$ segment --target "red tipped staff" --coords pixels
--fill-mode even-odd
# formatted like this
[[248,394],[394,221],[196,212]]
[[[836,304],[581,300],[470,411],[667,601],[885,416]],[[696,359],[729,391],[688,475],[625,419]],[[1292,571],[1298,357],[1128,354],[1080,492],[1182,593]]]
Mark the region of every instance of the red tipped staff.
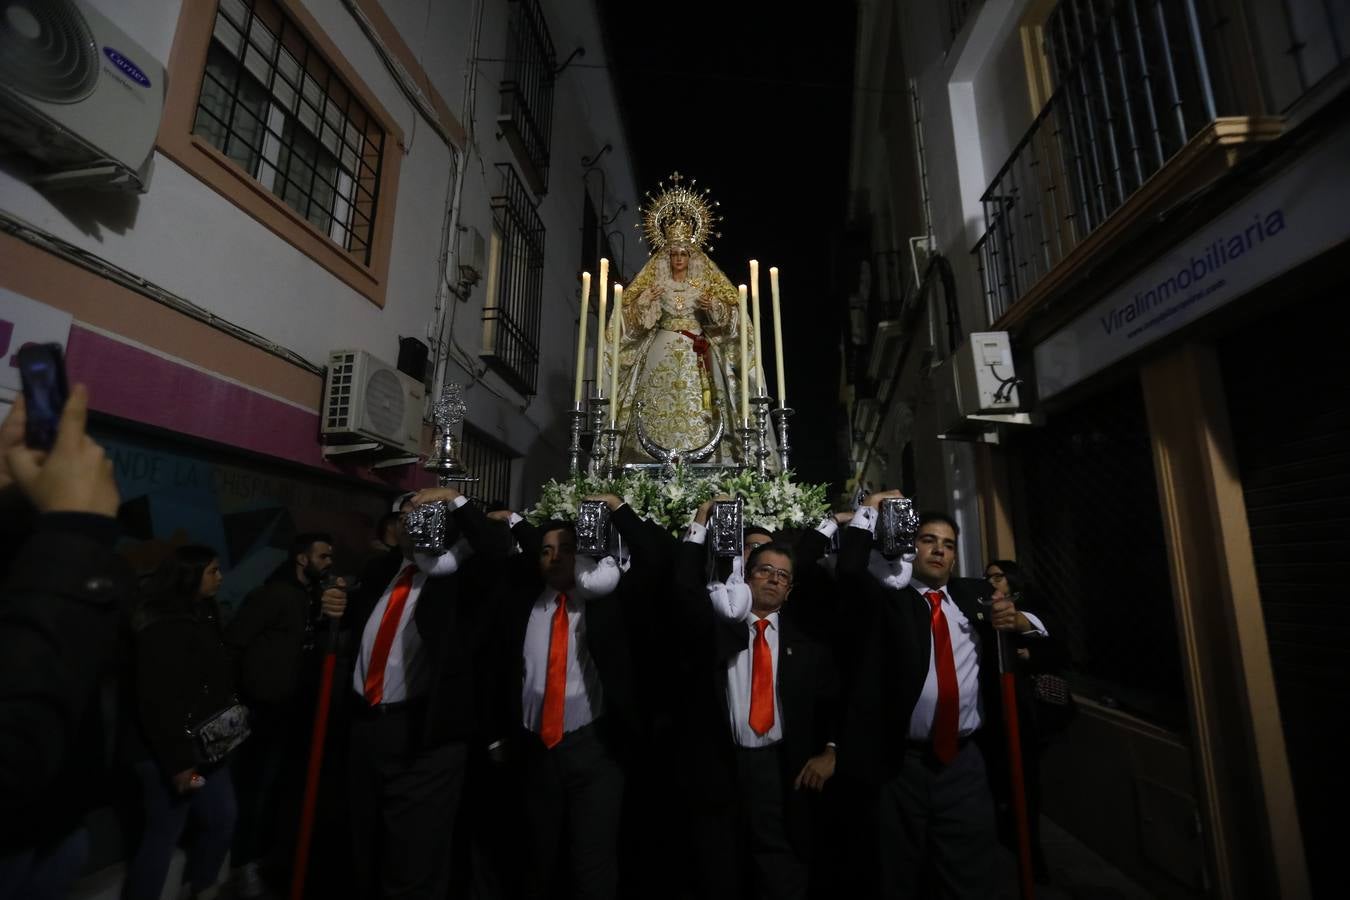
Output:
[[996,632],[1005,729],[1008,746],[1008,759],[1013,816],[1017,835],[1017,849],[1020,895],[1023,900],[1034,900],[1035,893],[1030,834],[1021,745],[1015,675],[1012,655],[1004,631]]
[[293,864],[290,900],[302,900],[304,891],[317,799],[317,794],[321,769],[336,661],[340,623],[338,618],[330,618],[316,707],[296,848]]

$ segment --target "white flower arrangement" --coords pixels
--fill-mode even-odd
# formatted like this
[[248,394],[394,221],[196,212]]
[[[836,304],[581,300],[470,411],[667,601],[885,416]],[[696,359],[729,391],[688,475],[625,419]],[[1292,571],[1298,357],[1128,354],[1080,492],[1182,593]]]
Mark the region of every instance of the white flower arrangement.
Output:
[[763,480],[751,471],[728,474],[699,474],[680,466],[671,479],[653,478],[644,473],[630,473],[611,480],[584,475],[566,481],[550,480],[542,485],[538,502],[525,515],[535,525],[549,519],[575,520],[579,500],[598,494],[613,494],[621,498],[641,517],[651,520],[672,531],[684,528],[692,519],[699,506],[714,496],[724,494],[742,499],[744,522],[775,531],[790,527],[814,526],[827,512],[827,485],[797,484],[789,471]]

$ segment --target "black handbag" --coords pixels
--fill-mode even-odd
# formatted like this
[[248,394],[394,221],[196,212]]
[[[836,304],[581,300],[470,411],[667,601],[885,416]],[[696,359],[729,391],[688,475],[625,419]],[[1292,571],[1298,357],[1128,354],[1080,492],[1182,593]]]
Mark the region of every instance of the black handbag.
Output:
[[212,764],[220,762],[249,737],[251,733],[249,709],[238,701],[208,716],[195,726],[189,726],[186,731],[192,740],[199,764]]

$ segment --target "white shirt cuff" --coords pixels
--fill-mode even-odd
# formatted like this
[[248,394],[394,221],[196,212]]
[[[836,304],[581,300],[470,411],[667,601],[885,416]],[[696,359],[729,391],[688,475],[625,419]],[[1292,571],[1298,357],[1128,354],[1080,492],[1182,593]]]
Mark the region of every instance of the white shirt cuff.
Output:
[[862,506],[857,509],[849,523],[850,527],[859,528],[865,530],[870,534],[875,534],[876,523],[878,516],[878,512],[875,508],[868,506]]
[[831,516],[825,516],[816,527],[816,530],[828,539],[833,539],[838,530],[838,522]]
[[513,528],[519,524],[524,520],[522,516],[514,512],[511,512],[508,519],[508,523],[509,527]]
[[1032,627],[1032,631],[1022,632],[1026,634],[1036,633],[1043,637],[1049,637],[1048,632],[1040,619],[1033,614],[1024,610],[1019,610],[1026,618]]
[[707,530],[707,526],[691,521],[684,537],[685,541],[698,544],[704,544],[706,540]]
[[468,498],[461,494],[461,495],[449,502],[449,506],[452,511],[460,508],[468,503]]

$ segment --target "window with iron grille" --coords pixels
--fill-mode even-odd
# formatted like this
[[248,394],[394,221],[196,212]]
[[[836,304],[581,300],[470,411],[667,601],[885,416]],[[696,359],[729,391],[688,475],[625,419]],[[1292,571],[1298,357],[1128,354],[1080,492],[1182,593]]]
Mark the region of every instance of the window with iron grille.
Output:
[[538,0],[511,0],[506,67],[501,89],[502,105],[498,123],[519,159],[535,193],[544,194],[547,189],[551,139],[551,125],[556,64],[554,47]]
[[307,221],[362,264],[370,264],[385,132],[297,27],[272,0],[221,0],[217,10],[192,132],[211,143]]
[[484,328],[482,359],[524,395],[532,395],[536,391],[539,357],[539,331],[543,283],[545,230],[527,189],[509,163],[497,164],[501,177],[501,189],[493,198],[494,228],[490,247],[488,296],[483,313]]
[[462,436],[462,456],[465,467],[481,480],[471,486],[472,501],[480,506],[495,502],[509,506],[511,502],[511,469],[515,454],[469,424],[465,423]]

